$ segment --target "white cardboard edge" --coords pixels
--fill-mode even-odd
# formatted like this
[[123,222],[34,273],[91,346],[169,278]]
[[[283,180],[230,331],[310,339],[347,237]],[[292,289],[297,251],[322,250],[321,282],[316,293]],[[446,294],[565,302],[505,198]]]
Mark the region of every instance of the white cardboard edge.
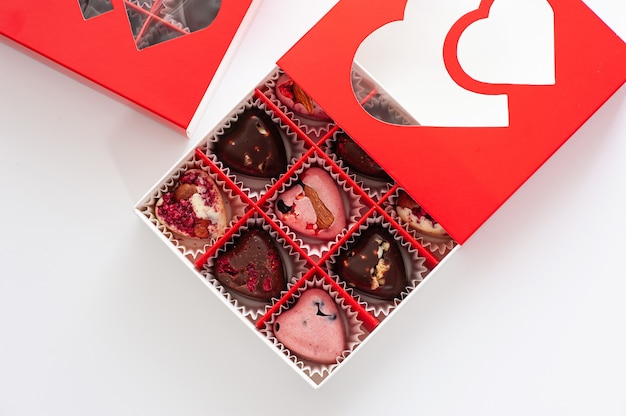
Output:
[[202,99],[186,129],[186,134],[188,138],[194,137],[200,123],[202,116],[206,111],[217,89],[220,85],[221,81],[229,66],[239,46],[244,38],[253,19],[263,0],[253,0],[230,44],[208,87],[204,94]]
[[[361,350],[366,343],[377,333],[382,326],[396,315],[401,308],[431,279],[448,259],[458,250],[463,246],[459,245],[455,246],[438,264],[394,309],[391,315],[380,322],[373,332],[369,333],[359,345],[358,350],[354,350],[342,361],[338,367],[327,376],[318,384],[317,384],[309,377],[291,360],[277,348],[273,345],[271,341],[266,337],[249,321],[244,318],[228,301],[228,300],[215,289],[183,254],[174,247],[164,235],[156,229],[153,225],[141,212],[138,207],[145,199],[141,199],[133,209],[134,212],[170,249],[205,286],[260,339],[266,345],[277,354],[280,359],[287,364],[301,376],[309,385],[315,389],[319,389],[329,381],[357,352]],[[159,186],[161,182],[158,182],[153,190]],[[145,196],[152,195],[152,191]]]
[[[271,341],[260,332],[251,322],[247,320],[229,303],[227,299],[214,288],[185,256],[155,227],[141,211],[140,208],[149,197],[178,169],[180,165],[192,155],[195,151],[195,147],[181,157],[153,186],[150,190],[148,190],[134,206],[133,211],[141,220],[144,224],[154,232],[157,236],[187,267],[206,287],[260,339],[272,350],[279,356],[281,360],[287,364],[294,370],[312,387],[317,390],[327,383],[355,354],[357,350],[353,351],[342,361],[338,367],[327,376],[318,384],[305,374],[299,367],[277,348],[273,345]],[[370,332],[360,344],[358,350],[361,350],[363,347],[382,326],[396,315],[397,311],[414,296],[454,253],[462,247],[458,244],[442,259],[438,263],[426,277],[396,306],[388,317],[380,322],[373,332]]]

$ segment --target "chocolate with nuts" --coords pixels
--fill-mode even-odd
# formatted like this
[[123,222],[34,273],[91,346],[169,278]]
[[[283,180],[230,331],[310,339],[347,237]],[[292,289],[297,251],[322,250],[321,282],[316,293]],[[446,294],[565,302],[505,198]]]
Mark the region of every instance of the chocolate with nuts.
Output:
[[334,272],[351,287],[374,297],[387,300],[391,300],[397,297],[404,291],[408,284],[408,280],[402,255],[398,246],[392,235],[380,225],[372,225],[361,234],[353,245],[339,255],[333,268]]
[[220,237],[224,232],[227,222],[224,201],[217,186],[206,172],[198,169],[190,169],[182,175],[176,188],[172,191],[164,194],[157,202],[154,209],[157,219],[169,230],[182,236],[197,239],[210,239]]
[[215,147],[215,153],[224,165],[238,173],[263,178],[274,178],[285,172],[287,168],[287,157],[284,143],[277,126],[265,112],[257,108],[250,108],[239,115],[233,126],[226,131],[219,137]]

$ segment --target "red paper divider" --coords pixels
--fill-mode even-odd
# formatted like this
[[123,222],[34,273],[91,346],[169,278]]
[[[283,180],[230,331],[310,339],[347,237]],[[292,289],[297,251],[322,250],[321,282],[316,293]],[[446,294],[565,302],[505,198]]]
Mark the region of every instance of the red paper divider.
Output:
[[322,269],[318,266],[316,266],[319,272],[322,276],[340,295],[350,306],[353,310],[357,312],[359,318],[363,323],[366,329],[371,332],[377,327],[380,321],[373,316],[368,312],[351,296],[333,279]]
[[275,230],[282,238],[286,240],[288,244],[289,244],[314,267],[316,264],[304,250],[290,238],[288,234],[281,228],[265,213],[261,207],[255,205],[254,209],[255,208],[258,212]]
[[308,272],[297,281],[275,304],[271,306],[268,310],[256,323],[257,328],[262,328],[265,323],[272,315],[278,311],[281,306],[285,304],[308,279],[311,275],[315,273],[316,269],[311,267]]
[[275,313],[286,303],[291,299],[298,289],[302,287],[307,280],[317,273],[329,284],[333,287],[333,290],[337,291],[340,297],[345,300],[351,309],[356,312],[359,318],[367,330],[371,332],[379,325],[380,321],[368,312],[336,282],[331,278],[317,264],[302,277],[273,305],[267,311],[255,324],[257,328],[261,329],[274,313]]
[[376,209],[373,205],[336,243],[331,247],[329,251],[322,256],[317,264],[321,264],[327,261],[346,241],[350,239],[351,235],[367,220]]
[[[255,89],[255,95],[283,121],[287,124],[304,140],[323,158],[340,177],[344,180],[370,205],[377,206],[379,212],[384,212],[384,219],[391,220],[391,217],[379,206],[380,202],[375,201],[359,186],[358,186],[346,172],[338,166],[332,160],[318,145],[318,143],[323,143],[322,139],[316,144],[290,120],[269,98],[258,89]],[[417,250],[420,255],[426,259],[426,265],[433,269],[440,261],[435,257],[408,233],[396,222],[392,220],[391,223],[412,246]],[[373,89],[361,102],[365,102],[375,94],[377,90]],[[324,138],[325,140],[330,136],[327,134]]]
[[435,257],[427,250],[417,241],[400,225],[388,214],[384,210],[383,208],[377,205],[376,208],[380,215],[394,227],[402,236],[406,240],[416,249],[421,256],[425,258],[426,266],[432,269],[439,264],[439,260]]
[[138,41],[140,41],[145,33],[146,29],[150,23],[155,20],[171,29],[184,35],[190,34],[188,32],[178,27],[163,19],[156,14],[158,9],[161,7],[163,2],[160,0],[154,3],[149,11],[146,10],[126,0],[124,0],[124,5],[128,7],[129,6],[138,12],[147,16],[147,17],[135,39],[135,45],[137,46]]
[[257,204],[260,206],[264,204],[282,184],[284,184],[304,162],[315,150],[311,147],[300,159],[279,178],[276,182],[259,200]]

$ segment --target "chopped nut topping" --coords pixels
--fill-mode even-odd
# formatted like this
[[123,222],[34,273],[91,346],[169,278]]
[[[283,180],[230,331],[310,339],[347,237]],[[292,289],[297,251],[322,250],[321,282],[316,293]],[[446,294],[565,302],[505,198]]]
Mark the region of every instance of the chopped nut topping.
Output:
[[194,233],[196,237],[201,238],[206,238],[210,237],[211,234],[209,228],[213,223],[209,220],[203,219],[199,219],[195,225],[194,228]]
[[270,133],[265,127],[262,123],[257,123],[256,126],[256,128],[260,135],[264,137],[268,137],[270,134]]
[[385,284],[385,276],[386,272],[390,270],[390,264],[386,262],[384,258],[384,254],[389,250],[390,246],[390,242],[380,239],[376,239],[376,241],[379,246],[377,252],[378,261],[375,267],[370,270],[371,276],[371,289],[374,290],[378,289],[380,286]]

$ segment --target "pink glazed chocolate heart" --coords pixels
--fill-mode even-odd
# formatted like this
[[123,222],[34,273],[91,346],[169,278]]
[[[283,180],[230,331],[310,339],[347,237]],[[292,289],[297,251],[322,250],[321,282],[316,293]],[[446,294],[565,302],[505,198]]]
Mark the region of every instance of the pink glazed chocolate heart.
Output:
[[323,290],[314,288],[305,291],[293,307],[283,312],[277,317],[273,327],[276,338],[294,354],[302,359],[324,364],[334,364],[344,350],[346,342],[343,323],[336,304],[329,294]]
[[346,225],[346,215],[341,195],[336,184],[330,175],[324,169],[313,167],[303,172],[296,184],[278,196],[276,204],[277,217],[297,233],[322,240],[332,240],[343,231]]

